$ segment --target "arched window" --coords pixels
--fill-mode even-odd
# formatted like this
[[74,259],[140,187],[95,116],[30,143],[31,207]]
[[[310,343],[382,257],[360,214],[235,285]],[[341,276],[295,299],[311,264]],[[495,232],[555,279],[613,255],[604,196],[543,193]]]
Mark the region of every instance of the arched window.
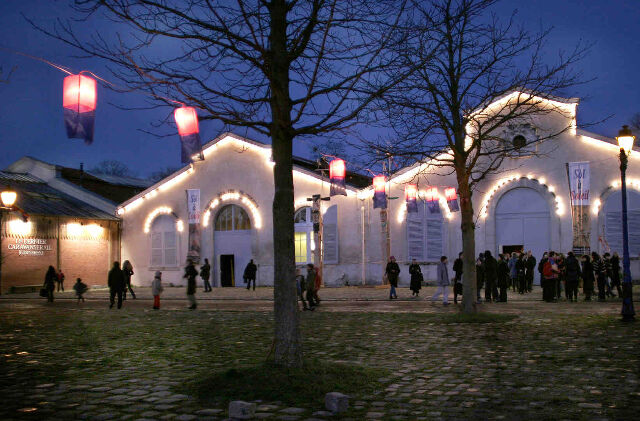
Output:
[[[606,242],[610,249],[611,254],[615,251],[622,255],[623,248],[622,233],[621,191],[619,190],[610,194],[607,198],[603,208],[604,215],[605,235]],[[627,224],[629,240],[629,251],[631,255],[636,255],[640,254],[640,194],[633,190],[627,188],[627,215],[628,219]]]
[[295,251],[296,264],[303,264],[312,262],[312,253],[313,225],[311,217],[311,207],[307,206],[297,210],[294,215],[294,223],[295,233],[294,235]]
[[235,205],[228,205],[221,208],[217,216],[215,226],[215,231],[226,231],[247,230],[251,230],[251,222],[246,212],[242,207]]
[[178,237],[176,227],[176,221],[171,215],[160,215],[152,221],[151,232],[151,260],[150,264],[152,268],[177,267],[178,263],[177,250],[178,252],[177,241]]

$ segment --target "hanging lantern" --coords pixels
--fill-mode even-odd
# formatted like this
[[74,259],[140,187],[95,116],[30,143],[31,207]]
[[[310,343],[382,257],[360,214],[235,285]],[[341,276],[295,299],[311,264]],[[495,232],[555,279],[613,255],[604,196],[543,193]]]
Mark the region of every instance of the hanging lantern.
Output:
[[427,189],[425,197],[429,210],[430,214],[435,214],[440,213],[439,200],[439,196],[437,187],[432,187]]
[[197,114],[195,108],[183,106],[183,107],[175,109],[174,116],[181,140],[182,151],[181,158],[181,163],[190,163],[188,162],[203,160],[204,158],[202,151]]
[[386,184],[386,177],[382,175],[373,177],[373,182],[374,191],[373,202],[374,208],[387,209]]
[[445,189],[445,195],[450,212],[455,212],[459,211],[459,205],[458,203],[456,189],[452,187],[450,187]]
[[406,184],[405,187],[405,193],[406,205],[407,213],[414,213],[418,212],[417,199],[417,186],[413,184]]
[[346,190],[345,178],[346,174],[346,167],[345,162],[341,159],[335,159],[330,162],[330,196],[339,195],[347,195]]
[[84,139],[86,144],[91,144],[93,140],[97,94],[97,86],[96,81],[92,78],[81,74],[66,76],[63,81],[63,100],[64,120],[68,138],[77,138]]

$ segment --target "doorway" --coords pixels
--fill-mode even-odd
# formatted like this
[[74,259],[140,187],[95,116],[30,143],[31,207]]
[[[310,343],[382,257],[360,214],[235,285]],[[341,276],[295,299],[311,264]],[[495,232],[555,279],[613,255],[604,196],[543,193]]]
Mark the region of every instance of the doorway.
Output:
[[234,254],[225,254],[220,256],[220,285],[223,287],[231,287],[235,286],[234,273]]
[[510,254],[514,252],[522,253],[523,251],[524,245],[503,245],[502,248],[502,253],[508,253]]

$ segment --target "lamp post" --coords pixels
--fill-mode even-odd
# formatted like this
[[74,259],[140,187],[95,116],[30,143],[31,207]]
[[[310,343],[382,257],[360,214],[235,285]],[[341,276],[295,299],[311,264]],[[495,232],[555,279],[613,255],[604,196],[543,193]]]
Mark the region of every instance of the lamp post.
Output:
[[[17,194],[13,189],[8,188],[0,192],[0,230],[1,232],[2,226],[3,212],[6,208],[6,210],[13,210],[17,198]],[[2,237],[2,233],[0,232],[0,295],[2,291],[2,264],[4,263],[1,255],[2,251],[2,247],[1,243]]]
[[631,152],[635,138],[628,126],[624,125],[622,129],[618,132],[617,140],[620,147],[620,152],[619,156],[620,160],[621,182],[622,208],[623,251],[623,265],[622,302],[622,308],[621,312],[623,321],[634,321],[635,312],[633,304],[632,287],[632,281],[630,271],[630,262],[628,242],[627,207],[626,182],[626,171],[628,163],[628,157]]

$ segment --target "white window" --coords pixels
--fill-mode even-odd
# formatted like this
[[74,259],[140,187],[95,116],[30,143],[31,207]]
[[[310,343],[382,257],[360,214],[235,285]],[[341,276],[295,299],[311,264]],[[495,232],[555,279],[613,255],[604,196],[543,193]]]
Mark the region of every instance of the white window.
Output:
[[444,232],[445,226],[443,218],[443,211],[438,204],[439,213],[432,213],[425,201],[418,199],[417,202],[418,212],[410,213],[407,212],[406,216],[407,260],[415,259],[419,261],[438,261],[443,254],[444,246]]
[[323,230],[322,234],[323,252],[323,262],[327,264],[338,264],[339,262],[338,212],[337,205],[332,205],[327,210],[323,216]]
[[177,254],[178,250],[177,243],[178,239],[175,219],[169,215],[160,215],[154,219],[151,229],[151,259],[150,266],[154,268],[171,267],[178,267],[178,258]]
[[311,207],[306,207],[298,209],[294,216],[294,223],[295,235],[294,239],[295,245],[295,252],[296,264],[301,264],[312,263],[312,249],[311,245],[313,238],[313,225],[311,217]]
[[[622,223],[621,200],[621,191],[616,191],[609,195],[603,208],[604,214],[605,236],[606,242],[610,249],[611,254],[615,251],[622,255],[623,244],[622,239]],[[640,195],[635,191],[628,189],[627,192],[628,210],[627,215],[627,224],[629,239],[629,253],[633,256],[640,254]],[[603,252],[607,251],[605,246],[601,251]]]
[[247,230],[251,230],[251,222],[246,211],[242,207],[235,205],[228,205],[221,208],[216,218],[215,231],[226,231]]

